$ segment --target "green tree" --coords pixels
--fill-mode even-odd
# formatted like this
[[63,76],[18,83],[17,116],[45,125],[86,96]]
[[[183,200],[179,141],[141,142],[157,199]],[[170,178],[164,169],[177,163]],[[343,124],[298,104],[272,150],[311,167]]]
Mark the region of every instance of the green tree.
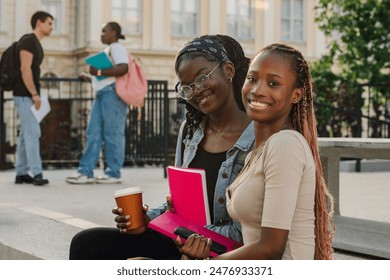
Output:
[[[390,0],[318,0],[316,8],[316,21],[329,40],[328,54],[312,65],[313,80],[316,91],[316,97],[319,103],[324,99],[340,108],[351,108],[348,106],[362,106],[358,84],[367,83],[376,84],[389,82],[390,74]],[[379,112],[383,96],[380,89],[375,92],[372,100],[374,108]],[[356,123],[349,119],[353,134],[357,133]],[[352,115],[340,113],[339,120],[347,120]],[[334,64],[338,70],[336,74],[331,68]],[[338,97],[332,96],[331,92]]]

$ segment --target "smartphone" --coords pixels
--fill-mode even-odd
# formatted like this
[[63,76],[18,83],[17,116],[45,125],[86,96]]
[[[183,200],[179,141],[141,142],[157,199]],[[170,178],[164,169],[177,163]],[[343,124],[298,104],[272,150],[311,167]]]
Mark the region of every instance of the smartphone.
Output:
[[[191,234],[195,233],[197,233],[187,228],[180,226],[179,225],[174,231],[175,234],[180,236],[186,239],[188,239],[188,238]],[[221,244],[214,241],[213,240],[211,246],[210,250],[218,254],[222,254],[226,252],[227,251],[227,247]]]

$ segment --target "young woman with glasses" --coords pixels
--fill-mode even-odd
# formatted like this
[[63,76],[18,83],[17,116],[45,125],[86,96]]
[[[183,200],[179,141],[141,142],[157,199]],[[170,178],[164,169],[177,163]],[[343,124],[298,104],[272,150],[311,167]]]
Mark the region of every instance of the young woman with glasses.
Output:
[[[229,217],[226,207],[225,192],[228,185],[236,178],[243,166],[246,155],[252,150],[254,139],[254,131],[253,124],[245,112],[241,97],[241,91],[249,64],[249,59],[245,57],[243,50],[239,43],[231,37],[223,35],[205,35],[186,44],[177,54],[175,68],[179,82],[176,87],[178,97],[184,102],[187,110],[186,119],[181,126],[177,142],[175,165],[185,167],[202,168],[206,170],[206,176],[210,209],[213,223],[208,228],[242,243],[241,226]],[[115,219],[120,230],[104,228],[86,230],[76,235],[71,242],[70,259],[125,259],[141,256],[156,259],[180,259],[181,255],[174,241],[146,228],[149,220],[154,218],[166,211],[166,204],[157,209],[152,209],[147,212],[144,229],[131,231],[126,230],[127,223],[131,223],[131,219],[120,214],[120,209],[114,209],[113,213],[118,215]]]
[[[301,52],[290,46],[283,44],[272,44],[263,49],[252,59],[242,91],[242,98],[248,115],[254,120],[255,136],[255,149],[249,154],[242,172],[228,188],[226,194],[227,208],[232,217],[241,223],[244,243],[242,247],[215,257],[219,260],[232,259],[279,259],[328,260],[333,258],[332,242],[334,227],[332,219],[333,207],[333,197],[328,191],[322,173],[322,167],[318,150],[316,123],[314,112],[312,82],[309,67]],[[185,259],[208,259],[212,242],[208,239],[201,236],[191,235],[183,245],[181,239],[176,240]]]

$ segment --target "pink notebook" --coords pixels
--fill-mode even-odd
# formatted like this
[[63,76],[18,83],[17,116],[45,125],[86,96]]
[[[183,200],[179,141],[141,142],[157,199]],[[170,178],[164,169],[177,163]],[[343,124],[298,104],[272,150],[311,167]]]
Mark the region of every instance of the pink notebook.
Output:
[[[167,170],[169,186],[172,200],[174,207],[173,212],[166,212],[150,222],[148,227],[174,239],[178,236],[173,231],[179,226],[181,226],[205,236],[225,247],[226,251],[230,251],[242,245],[229,238],[203,227],[211,223],[207,195],[207,189],[204,169],[185,168],[168,166]],[[214,256],[218,254],[211,251],[210,255]]]
[[171,166],[167,166],[167,174],[169,185],[170,193],[173,203],[175,213],[188,220],[202,226],[206,225],[211,223],[209,208],[205,170],[196,168],[186,168]]
[[[223,246],[226,252],[231,251],[243,245],[242,244],[222,235],[204,227],[188,221],[175,213],[171,212],[165,212],[165,213],[154,219],[148,225],[149,228],[159,232],[175,240],[177,236],[174,232],[177,227],[181,226],[193,231],[199,234],[212,239],[212,241],[218,243]],[[209,256],[214,256],[218,255],[218,253],[211,251]],[[184,240],[186,238],[181,238]]]

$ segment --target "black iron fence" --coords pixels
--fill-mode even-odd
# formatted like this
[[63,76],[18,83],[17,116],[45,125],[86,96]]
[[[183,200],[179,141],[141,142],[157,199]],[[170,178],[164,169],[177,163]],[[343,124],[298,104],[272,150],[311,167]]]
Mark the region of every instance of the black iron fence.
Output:
[[390,83],[384,83],[380,84],[360,84],[357,88],[357,92],[351,93],[346,89],[341,88],[336,94],[335,99],[332,104],[327,104],[319,102],[315,102],[316,108],[316,113],[318,124],[318,134],[322,137],[346,137],[369,138],[390,138]]
[[[41,154],[44,167],[70,167],[77,166],[81,156],[85,142],[85,134],[89,113],[94,95],[90,84],[73,78],[42,78],[42,86],[41,93],[49,96],[51,111],[41,122]],[[167,88],[167,81],[157,81],[149,80],[148,85],[148,92],[145,102],[145,106],[141,108],[130,108],[126,124],[126,147],[125,166],[140,165],[160,165],[164,167],[173,162],[177,134],[179,126],[184,117],[184,107],[178,103],[175,94]],[[12,92],[0,92],[0,169],[13,168],[15,160],[15,153],[19,124],[12,97]],[[100,164],[104,164],[104,159],[102,155]]]
[[377,138],[390,138],[390,83],[382,84],[364,84],[360,85],[361,90],[363,94],[365,93],[367,97],[366,101],[363,105],[365,109],[367,115],[362,114],[363,120],[367,118],[367,121],[362,123],[362,128],[366,127],[365,129],[367,133],[368,137]]
[[[85,134],[89,113],[94,96],[90,84],[71,78],[42,78],[42,88],[41,93],[49,96],[51,111],[41,123],[41,153],[44,167],[69,167],[77,166],[81,156],[85,142]],[[185,116],[185,110],[182,104],[178,103],[175,93],[167,88],[167,81],[149,81],[148,82],[148,94],[145,100],[145,106],[141,108],[133,108],[129,110],[126,126],[125,166],[160,165],[165,166],[173,163],[178,130],[181,122]],[[359,137],[390,138],[390,84],[365,84],[359,86],[360,91],[349,99],[350,106],[332,106],[316,103],[317,117],[324,115],[332,116],[324,122],[319,121],[319,135],[323,137]],[[0,91],[0,169],[14,168],[16,143],[19,125],[12,98],[12,92],[4,92]],[[99,163],[104,165],[104,156]]]

